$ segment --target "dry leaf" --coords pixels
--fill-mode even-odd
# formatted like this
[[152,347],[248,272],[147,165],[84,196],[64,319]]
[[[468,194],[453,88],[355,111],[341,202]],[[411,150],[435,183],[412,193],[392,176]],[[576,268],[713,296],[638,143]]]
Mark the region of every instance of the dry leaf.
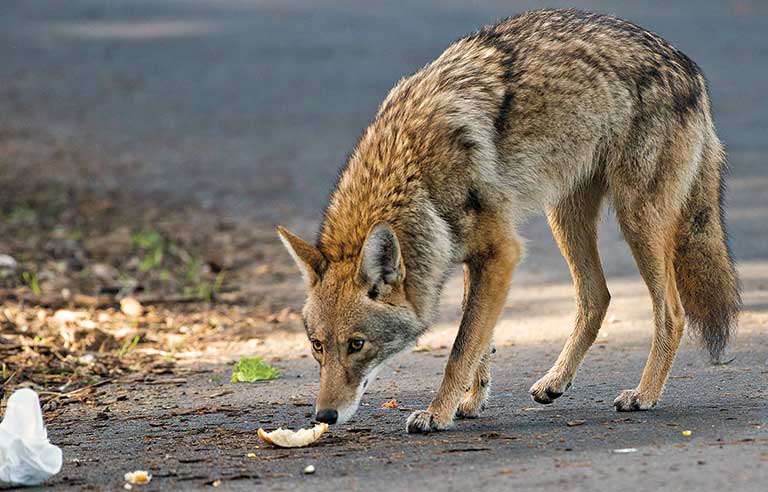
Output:
[[398,408],[398,403],[396,399],[391,400],[383,403],[381,407],[381,408],[392,409]]

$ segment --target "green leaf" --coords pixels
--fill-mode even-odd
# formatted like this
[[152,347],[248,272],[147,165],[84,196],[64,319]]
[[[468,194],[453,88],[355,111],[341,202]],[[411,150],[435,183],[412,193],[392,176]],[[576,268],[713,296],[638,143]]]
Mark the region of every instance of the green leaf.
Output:
[[249,383],[261,380],[269,380],[277,378],[281,372],[263,362],[260,357],[248,358],[250,357],[241,357],[239,361],[234,367],[231,382],[247,382]]

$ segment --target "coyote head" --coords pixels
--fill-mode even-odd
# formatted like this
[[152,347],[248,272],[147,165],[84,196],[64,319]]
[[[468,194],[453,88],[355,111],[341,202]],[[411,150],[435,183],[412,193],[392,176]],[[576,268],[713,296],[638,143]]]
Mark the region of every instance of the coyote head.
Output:
[[393,229],[388,224],[380,223],[372,227],[358,256],[330,263],[321,250],[280,227],[278,234],[300,268],[308,286],[308,296],[303,311],[303,319],[314,357],[320,365],[320,389],[316,404],[316,420],[330,424],[346,422],[355,412],[364,392],[378,371],[387,360],[409,346],[423,330],[422,324],[407,298],[404,283],[406,274],[399,242]]

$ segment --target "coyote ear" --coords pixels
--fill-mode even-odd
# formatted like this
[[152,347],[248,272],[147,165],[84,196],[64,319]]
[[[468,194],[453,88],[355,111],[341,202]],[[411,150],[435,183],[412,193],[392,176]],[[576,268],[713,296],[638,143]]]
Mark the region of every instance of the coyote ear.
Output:
[[358,279],[363,285],[367,285],[372,292],[383,293],[384,287],[388,290],[400,284],[405,279],[405,272],[399,242],[393,229],[387,223],[378,223],[370,230],[364,244],[359,262],[357,275]]
[[303,276],[311,288],[319,281],[326,266],[326,260],[322,253],[314,246],[308,243],[280,226],[277,227],[282,242],[301,270]]

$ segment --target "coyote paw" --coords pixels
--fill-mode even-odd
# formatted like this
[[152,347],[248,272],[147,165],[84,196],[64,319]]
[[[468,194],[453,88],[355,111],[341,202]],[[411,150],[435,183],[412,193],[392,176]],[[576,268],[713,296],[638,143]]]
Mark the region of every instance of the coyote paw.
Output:
[[433,413],[426,410],[417,410],[410,415],[406,424],[406,431],[409,433],[428,433],[448,428],[451,422],[441,424]]
[[456,413],[456,417],[461,418],[473,419],[478,417],[481,412],[485,410],[487,401],[490,393],[490,381],[486,381],[485,384],[482,384],[478,387],[474,387],[467,391],[458,408]]
[[561,381],[559,377],[555,374],[547,373],[532,386],[529,391],[532,397],[537,403],[544,404],[551,404],[567,390],[571,385],[571,381],[565,382]]
[[486,403],[487,399],[485,395],[473,394],[467,394],[460,404],[457,410],[456,417],[460,418],[471,419],[478,418],[480,413],[486,408]]
[[648,410],[653,408],[656,404],[656,400],[651,400],[640,393],[633,389],[634,390],[625,390],[620,393],[613,403],[617,411],[623,412]]

